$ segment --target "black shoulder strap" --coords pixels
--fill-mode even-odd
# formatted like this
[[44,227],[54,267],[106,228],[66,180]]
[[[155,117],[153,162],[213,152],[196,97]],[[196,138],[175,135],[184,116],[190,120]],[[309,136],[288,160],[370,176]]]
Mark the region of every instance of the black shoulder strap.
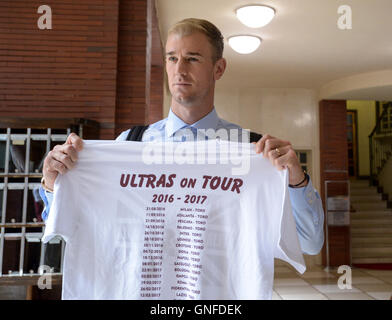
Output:
[[[142,141],[142,138],[143,134],[145,131],[149,126],[150,125],[141,125],[137,126],[133,126],[127,136],[126,141]],[[254,132],[250,132],[250,143],[259,141],[262,137],[262,135]]]
[[262,137],[262,135],[254,132],[250,132],[250,143],[259,141]]
[[150,126],[148,125],[141,125],[137,126],[133,126],[130,130],[126,139],[126,141],[142,141],[143,134],[145,130]]

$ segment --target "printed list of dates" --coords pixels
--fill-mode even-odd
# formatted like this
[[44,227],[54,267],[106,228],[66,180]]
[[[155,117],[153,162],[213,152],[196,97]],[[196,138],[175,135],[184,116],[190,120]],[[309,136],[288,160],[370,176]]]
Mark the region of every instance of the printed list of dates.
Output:
[[[163,244],[165,235],[165,230],[166,214],[174,214],[166,211],[166,207],[163,204],[175,201],[183,201],[184,205],[179,208],[176,213],[176,233],[175,244],[176,255],[172,267],[175,273],[175,283],[169,288],[174,292],[174,296],[178,299],[197,299],[200,294],[197,284],[202,268],[200,256],[204,248],[203,235],[206,229],[208,215],[204,206],[207,200],[207,196],[203,195],[187,195],[183,198],[165,194],[154,194],[152,203],[158,205],[146,207],[143,256],[142,257],[142,278],[140,294],[142,298],[160,298],[162,285]],[[188,204],[193,204],[191,208]]]

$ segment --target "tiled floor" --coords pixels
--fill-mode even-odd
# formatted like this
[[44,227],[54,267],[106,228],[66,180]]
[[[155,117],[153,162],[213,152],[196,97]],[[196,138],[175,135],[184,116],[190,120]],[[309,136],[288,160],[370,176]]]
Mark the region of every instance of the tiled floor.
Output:
[[[309,268],[302,275],[297,272],[289,265],[285,265],[279,264],[275,269],[273,300],[389,300],[392,295],[392,270],[376,270],[351,268],[351,288],[348,287],[349,282],[345,280],[348,276],[348,272],[338,273],[336,268],[331,268],[328,272],[322,267],[317,266]],[[347,288],[340,288],[338,283],[342,286]],[[338,282],[343,275],[345,277]]]

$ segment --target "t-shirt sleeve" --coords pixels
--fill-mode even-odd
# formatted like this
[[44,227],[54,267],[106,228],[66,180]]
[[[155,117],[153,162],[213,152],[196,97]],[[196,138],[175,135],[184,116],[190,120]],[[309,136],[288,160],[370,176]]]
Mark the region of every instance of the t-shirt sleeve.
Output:
[[73,176],[73,172],[69,171],[64,175],[59,175],[56,179],[54,189],[53,200],[48,217],[45,224],[45,231],[42,240],[45,243],[49,241],[56,236],[60,236],[68,243],[71,239],[77,226],[77,220],[79,216],[78,207],[78,189],[77,182]]
[[278,230],[276,230],[276,235],[274,247],[274,257],[287,262],[293,266],[300,274],[305,273],[306,267],[299,241],[291,205],[288,188],[288,172],[285,172],[285,178],[286,182],[284,188],[282,205],[280,214],[278,215],[280,219],[277,224]]

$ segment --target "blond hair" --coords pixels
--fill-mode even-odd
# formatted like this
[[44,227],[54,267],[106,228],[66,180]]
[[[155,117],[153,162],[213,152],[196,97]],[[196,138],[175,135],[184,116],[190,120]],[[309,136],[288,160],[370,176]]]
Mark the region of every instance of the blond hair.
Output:
[[210,22],[206,20],[193,18],[188,18],[178,22],[171,27],[168,32],[168,35],[175,34],[182,36],[187,36],[192,34],[196,32],[199,32],[207,36],[208,40],[212,46],[213,50],[213,54],[212,59],[214,63],[221,58],[222,58],[223,54],[224,44],[223,37],[219,29],[215,25]]

